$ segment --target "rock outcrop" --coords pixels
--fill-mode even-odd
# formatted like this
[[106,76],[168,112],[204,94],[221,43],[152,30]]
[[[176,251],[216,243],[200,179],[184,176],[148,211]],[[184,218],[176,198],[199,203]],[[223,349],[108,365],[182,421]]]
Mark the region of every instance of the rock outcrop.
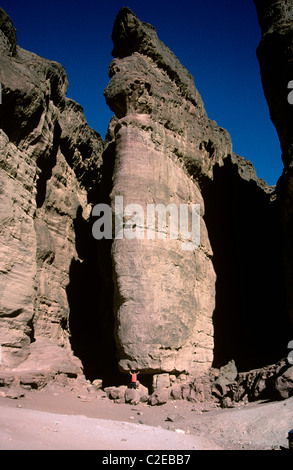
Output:
[[[139,203],[146,213],[148,204],[199,204],[201,209],[200,230],[200,246],[193,252],[184,252],[178,240],[125,240],[114,240],[112,254],[114,263],[116,332],[120,369],[134,368],[149,372],[206,372],[214,361],[218,367],[233,358],[244,369],[279,359],[279,344],[275,341],[276,327],[272,325],[276,307],[284,318],[279,214],[273,189],[257,177],[251,163],[233,153],[230,134],[208,118],[200,95],[195,87],[193,78],[173,54],[159,39],[153,27],[140,21],[129,9],[123,8],[116,18],[112,35],[114,59],[109,68],[110,82],[105,92],[106,101],[115,114],[110,126],[106,145],[111,151],[115,162],[111,200],[115,212],[115,196],[123,196],[124,204]],[[277,328],[280,339],[286,328],[286,322]],[[269,344],[273,339],[275,346],[274,352]]]
[[2,368],[14,370],[47,370],[48,375],[64,371],[72,376],[82,373],[82,364],[73,354],[70,342],[69,314],[70,304],[68,293],[72,263],[81,261],[77,243],[76,220],[89,220],[93,200],[99,180],[102,161],[103,139],[88,126],[80,106],[66,98],[68,83],[66,73],[60,64],[46,60],[17,46],[15,31],[10,19],[4,11],[0,9],[0,79],[2,87],[2,103],[0,107],[0,134],[1,158],[0,162],[1,194],[0,198],[1,254],[0,338],[2,349]]

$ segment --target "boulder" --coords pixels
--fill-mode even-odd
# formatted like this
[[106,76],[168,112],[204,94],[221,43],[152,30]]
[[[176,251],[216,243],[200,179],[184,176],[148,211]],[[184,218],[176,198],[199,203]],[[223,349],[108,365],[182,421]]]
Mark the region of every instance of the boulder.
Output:
[[227,392],[227,388],[228,384],[234,383],[236,379],[238,374],[234,359],[230,361],[225,365],[221,367],[219,371],[218,376],[214,382],[215,388],[221,396],[224,396]]
[[141,395],[139,389],[135,389],[127,388],[125,392],[125,402],[133,405],[137,405],[140,401]]
[[101,390],[103,387],[103,380],[101,379],[96,379],[92,381],[92,386],[95,392],[96,391]]
[[161,388],[159,389],[158,389],[150,395],[148,403],[152,406],[161,405],[167,403],[170,397],[170,389],[168,388]]
[[171,386],[170,393],[171,398],[177,400],[182,399],[182,394],[181,385],[179,384],[175,384]]
[[118,387],[107,387],[103,390],[107,393],[109,399],[118,400],[126,397],[125,396],[125,395],[127,388],[126,386],[120,386]]
[[275,388],[279,398],[282,399],[286,399],[293,395],[293,366],[291,366],[278,377],[276,378],[275,383]]
[[149,397],[149,393],[148,388],[144,386],[141,384],[139,384],[139,388],[138,388],[140,396],[140,401],[146,403],[148,401]]
[[170,378],[169,374],[165,373],[161,373],[163,374],[154,374],[153,376],[153,380],[152,387],[153,391],[154,391],[161,388],[168,388],[170,385]]

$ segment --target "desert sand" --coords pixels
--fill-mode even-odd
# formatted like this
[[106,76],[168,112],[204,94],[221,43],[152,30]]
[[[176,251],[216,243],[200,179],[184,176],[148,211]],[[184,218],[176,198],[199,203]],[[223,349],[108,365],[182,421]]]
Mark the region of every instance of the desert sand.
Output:
[[293,427],[293,397],[279,402],[257,402],[222,410],[216,404],[193,403],[183,400],[171,401],[161,406],[150,406],[144,403],[132,405],[110,401],[102,390],[91,396],[82,396],[66,390],[47,387],[43,390],[26,392],[24,397],[13,399],[0,396],[0,450],[174,450],[178,451],[215,450],[288,450],[288,433]]

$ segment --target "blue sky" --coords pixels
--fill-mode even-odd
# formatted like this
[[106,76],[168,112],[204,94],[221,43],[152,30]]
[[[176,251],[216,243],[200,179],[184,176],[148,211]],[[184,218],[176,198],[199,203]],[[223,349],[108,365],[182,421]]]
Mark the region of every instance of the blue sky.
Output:
[[104,137],[112,114],[105,102],[103,92],[108,82],[108,68],[111,61],[112,42],[111,36],[114,20],[121,7],[128,6],[142,20],[155,26],[159,37],[173,52],[194,77],[196,86],[203,99],[208,116],[231,133],[234,152],[253,162],[257,175],[271,185],[275,184],[283,169],[280,146],[276,131],[270,120],[268,108],[262,89],[259,67],[256,55],[256,49],[261,37],[255,6],[252,0],[177,0],[110,0],[106,1],[94,0],[53,0],[44,2],[33,0],[2,0],[0,6],[10,15],[17,30],[18,45],[43,57],[62,63],[69,77],[68,96],[82,105],[89,125]]

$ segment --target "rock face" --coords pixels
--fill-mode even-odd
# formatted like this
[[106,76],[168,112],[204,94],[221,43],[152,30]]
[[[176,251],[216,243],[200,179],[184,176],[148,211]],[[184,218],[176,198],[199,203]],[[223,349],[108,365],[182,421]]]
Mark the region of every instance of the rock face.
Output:
[[[106,101],[115,114],[110,126],[106,144],[111,151],[115,161],[111,201],[115,212],[115,196],[123,196],[124,204],[139,203],[147,213],[147,204],[200,204],[200,246],[193,252],[182,251],[181,240],[120,239],[114,241],[112,250],[115,282],[116,335],[120,369],[136,368],[146,372],[179,372],[186,371],[199,374],[207,371],[213,361],[220,366],[233,358],[244,368],[263,364],[279,358],[279,348],[275,343],[276,331],[272,324],[276,308],[284,317],[282,274],[280,247],[280,224],[277,205],[274,201],[274,190],[257,177],[251,163],[233,153],[229,134],[208,118],[192,77],[168,48],[159,40],[153,27],[140,21],[129,9],[123,8],[116,18],[112,35],[114,59],[109,68],[110,82],[105,92]],[[269,359],[272,349],[269,345],[273,339],[276,348]],[[276,328],[283,332],[285,323]]]
[[[2,357],[2,367],[13,369],[52,369],[58,371],[58,356],[60,372],[65,363],[64,355],[67,350],[66,368],[68,373],[76,374],[81,372],[81,363],[73,355],[70,343],[69,320],[70,304],[67,291],[70,284],[70,269],[73,262],[79,260],[75,222],[79,219],[86,221],[91,213],[91,202],[99,179],[102,160],[103,141],[99,135],[88,126],[81,108],[75,103],[65,97],[68,84],[67,77],[61,65],[46,60],[17,46],[14,27],[6,13],[0,10],[0,78],[2,86],[2,103],[0,107],[0,162],[1,194],[0,198],[1,230],[1,286],[0,309]],[[54,366],[50,367],[53,359]]]
[[180,205],[200,204],[200,245],[196,250],[182,250],[183,237],[160,239],[159,228],[155,227],[152,239],[148,239],[145,230],[141,239],[115,239],[112,247],[115,281],[116,338],[118,347],[119,365],[122,370],[137,369],[146,372],[172,371],[176,372],[189,371],[201,373],[210,367],[213,359],[213,331],[212,318],[215,305],[215,274],[211,258],[212,253],[204,219],[204,203],[198,182],[192,178],[191,174],[211,175],[213,164],[221,160],[231,149],[231,142],[227,133],[208,120],[202,101],[190,75],[166,46],[160,42],[153,27],[142,22],[126,7],[119,13],[114,25],[113,36],[115,58],[110,66],[110,82],[105,92],[106,101],[116,116],[110,125],[109,140],[115,154],[115,163],[111,198],[114,211],[116,196],[123,197],[124,207],[130,204],[139,204],[144,210],[143,225],[147,227],[146,217],[148,206],[162,204],[166,207],[172,204],[179,211]]
[[293,321],[293,248],[292,244],[293,228],[293,107],[289,95],[292,89],[293,69],[293,38],[292,31],[293,9],[292,1],[279,1],[273,0],[267,1],[255,0],[262,36],[257,52],[261,73],[262,82],[265,95],[269,108],[272,121],[276,128],[280,141],[284,166],[284,171],[278,183],[278,196],[282,210],[284,241],[284,254],[287,295],[287,307],[292,323]]

